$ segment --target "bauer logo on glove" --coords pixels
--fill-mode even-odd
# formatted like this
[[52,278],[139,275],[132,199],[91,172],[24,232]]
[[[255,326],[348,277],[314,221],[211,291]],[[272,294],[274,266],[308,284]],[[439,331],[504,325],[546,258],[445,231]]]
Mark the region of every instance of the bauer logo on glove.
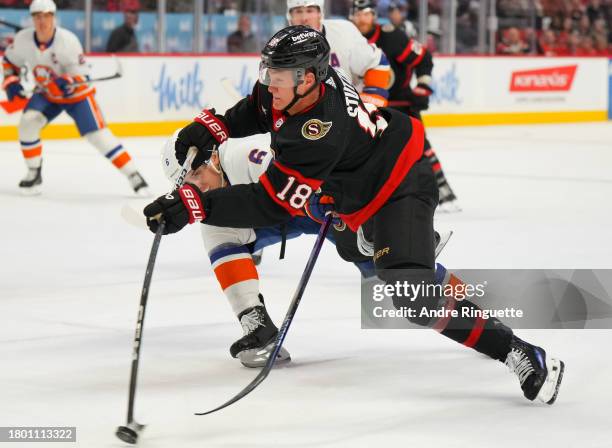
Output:
[[166,222],[166,226],[164,234],[169,234],[178,232],[188,224],[203,221],[206,217],[200,196],[200,192],[196,186],[191,184],[186,184],[179,189],[165,195],[161,196],[144,208],[143,212],[147,220],[147,225],[152,232],[156,232],[162,219]]

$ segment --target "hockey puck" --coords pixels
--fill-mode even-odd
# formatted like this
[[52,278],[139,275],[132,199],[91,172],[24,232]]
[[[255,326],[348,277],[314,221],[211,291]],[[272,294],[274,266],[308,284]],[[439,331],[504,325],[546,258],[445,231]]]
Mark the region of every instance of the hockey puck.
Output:
[[138,433],[134,430],[126,426],[119,426],[116,431],[116,436],[123,441],[130,444],[136,444],[138,440]]

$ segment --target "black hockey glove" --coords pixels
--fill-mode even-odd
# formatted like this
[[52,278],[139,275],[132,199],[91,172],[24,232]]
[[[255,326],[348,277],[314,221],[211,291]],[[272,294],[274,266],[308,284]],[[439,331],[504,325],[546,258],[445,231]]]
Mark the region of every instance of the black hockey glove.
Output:
[[427,110],[429,106],[429,98],[433,91],[427,84],[420,83],[411,90],[408,95],[408,99],[411,103],[411,107],[419,111]]
[[216,147],[226,141],[229,137],[229,131],[219,115],[215,115],[215,109],[208,110],[204,109],[194,120],[194,121],[185,127],[178,133],[175,145],[175,155],[179,164],[182,166],[186,159],[188,151],[190,147],[196,147],[198,151],[191,165],[191,169],[196,169],[207,161]]
[[166,223],[164,234],[176,233],[188,224],[204,220],[206,216],[202,204],[200,196],[201,192],[197,187],[191,184],[185,184],[180,188],[158,198],[144,208],[143,212],[147,219],[147,225],[154,234],[157,230],[161,219],[164,219]]

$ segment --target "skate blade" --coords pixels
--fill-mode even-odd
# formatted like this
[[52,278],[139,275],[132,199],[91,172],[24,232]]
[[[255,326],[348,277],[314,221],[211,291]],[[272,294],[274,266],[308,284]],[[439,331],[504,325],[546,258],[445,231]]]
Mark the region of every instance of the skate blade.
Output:
[[548,373],[547,377],[537,396],[538,400],[550,405],[554,403],[557,397],[563,376],[565,367],[563,361],[547,357],[546,362]]
[[[237,356],[240,361],[245,367],[252,368],[259,368],[264,367],[274,346],[274,342],[263,348],[260,348],[241,351]],[[291,360],[289,352],[283,347],[281,347],[275,365],[286,363]]]
[[24,196],[36,196],[41,194],[42,193],[42,189],[40,185],[35,185],[37,186],[29,187],[19,187],[21,195]]
[[436,209],[435,213],[448,214],[457,213],[462,211],[462,209],[459,205],[456,199],[452,201],[443,203],[444,204],[439,204],[437,208]]
[[453,231],[446,231],[448,232],[443,232],[439,233],[440,237],[440,239],[438,243],[435,248],[435,257],[437,258],[447,244],[453,233]]
[[134,195],[141,198],[151,198],[152,196],[152,194],[148,187],[142,187],[136,191],[134,191]]

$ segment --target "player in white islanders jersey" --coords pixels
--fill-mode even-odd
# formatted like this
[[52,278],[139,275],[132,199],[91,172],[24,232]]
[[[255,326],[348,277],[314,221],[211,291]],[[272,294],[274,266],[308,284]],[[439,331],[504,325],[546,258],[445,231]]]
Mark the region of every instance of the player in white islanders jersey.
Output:
[[392,84],[392,72],[387,58],[380,48],[368,43],[353,23],[347,20],[324,20],[324,0],[287,0],[287,19],[291,25],[304,25],[319,31],[324,34],[331,48],[330,57],[330,66],[341,69],[351,77],[352,84],[360,90],[363,101],[374,104],[379,107],[388,105],[388,90]]
[[35,27],[25,29],[17,33],[12,44],[7,48],[2,62],[4,75],[3,87],[9,100],[25,99],[25,93],[20,79],[21,67],[26,66],[33,74],[36,84],[35,92],[29,99],[20,120],[18,131],[21,148],[28,170],[25,178],[18,184],[24,194],[37,194],[41,185],[42,147],[40,136],[41,130],[64,110],[75,122],[79,132],[127,178],[135,192],[141,195],[147,195],[147,184],[136,168],[129,154],[106,126],[104,119],[95,99],[95,88],[86,82],[89,78],[89,67],[84,57],[82,47],[78,39],[72,32],[56,26],[55,19],[56,6],[52,0],[34,0],[29,7]]
[[[258,271],[252,258],[252,253],[270,245],[305,234],[317,234],[326,210],[331,209],[319,197],[310,201],[304,215],[293,218],[283,227],[253,229],[220,227],[202,224],[201,229],[204,245],[217,279],[244,331],[244,336],[231,346],[230,353],[248,367],[261,367],[266,362],[268,353],[266,349],[276,336],[277,328],[267,313],[259,287]],[[231,185],[257,183],[275,157],[270,145],[270,134],[259,134],[246,138],[230,139],[219,147],[218,152],[213,153],[207,164],[188,174],[185,181],[195,184],[203,191]],[[330,241],[336,243],[340,255],[346,259],[350,258],[359,269],[364,277],[372,276],[374,267],[370,257],[359,254],[355,235],[338,222],[335,229],[328,234]],[[162,165],[166,175],[173,186],[181,170],[175,156],[175,141],[178,130],[163,148]],[[289,360],[289,353],[283,348],[279,360]]]

